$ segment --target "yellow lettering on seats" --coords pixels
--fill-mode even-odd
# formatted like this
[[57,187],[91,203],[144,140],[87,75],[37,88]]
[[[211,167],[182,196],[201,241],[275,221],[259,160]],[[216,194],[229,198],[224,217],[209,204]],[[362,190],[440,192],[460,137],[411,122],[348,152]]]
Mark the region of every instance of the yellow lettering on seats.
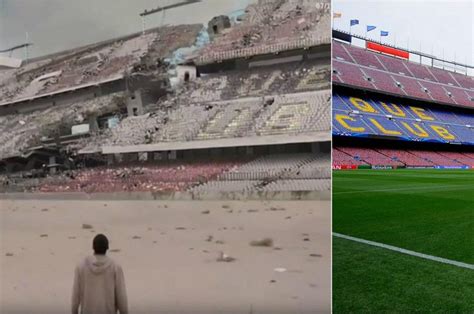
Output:
[[365,112],[372,113],[378,113],[369,103],[362,99],[353,97],[350,97],[349,100],[351,103],[353,105],[360,110]]
[[392,103],[391,106],[390,106],[383,102],[380,102],[383,107],[391,114],[400,117],[406,117],[406,116],[405,112],[401,109],[395,104]]
[[383,133],[387,135],[401,135],[401,132],[393,130],[388,130],[383,127],[378,121],[372,118],[369,118],[369,119],[372,123],[375,126]]
[[415,131],[408,123],[402,121],[401,124],[410,132],[415,135],[419,137],[425,138],[429,137],[429,133],[416,123],[413,123],[413,126],[419,131]]
[[424,120],[430,120],[430,121],[434,120],[434,118],[429,116],[425,114],[425,110],[422,108],[410,106],[411,110],[420,118]]
[[335,117],[336,121],[337,121],[345,128],[351,131],[356,132],[364,132],[366,128],[362,127],[354,127],[349,125],[346,121],[346,120],[355,122],[357,120],[349,116],[340,114],[336,114]]
[[431,125],[431,128],[441,137],[446,140],[451,140],[455,139],[455,136],[452,134],[445,128],[444,127],[435,125]]

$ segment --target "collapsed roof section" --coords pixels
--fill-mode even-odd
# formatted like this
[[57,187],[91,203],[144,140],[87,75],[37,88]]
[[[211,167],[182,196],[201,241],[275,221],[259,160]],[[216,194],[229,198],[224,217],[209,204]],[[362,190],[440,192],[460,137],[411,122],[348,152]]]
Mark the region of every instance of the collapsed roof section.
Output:
[[0,71],[0,106],[53,94],[57,92],[64,92],[82,86],[88,86],[116,79],[121,79],[124,75],[140,71],[154,70],[161,65],[161,60],[171,56],[174,51],[180,48],[192,46],[198,34],[202,29],[202,25],[180,25],[169,27],[163,27],[150,30],[144,34],[138,33],[115,39],[32,60],[19,68]]
[[120,112],[124,107],[124,93],[117,93],[82,101],[50,107],[46,109],[25,113],[19,113],[2,116],[0,116],[0,156],[0,160],[20,156],[33,147],[42,145],[43,139],[48,138],[54,138],[64,134],[70,134],[72,126],[83,123],[89,123],[89,119],[113,112]]
[[208,31],[213,39],[212,43],[202,49],[194,60],[195,64],[202,65],[233,59],[242,58],[291,50],[312,47],[331,43],[330,20],[330,1],[304,0],[293,0],[289,1],[281,0],[260,0],[255,4],[249,5],[241,22],[228,29],[228,21],[222,19],[214,21]]

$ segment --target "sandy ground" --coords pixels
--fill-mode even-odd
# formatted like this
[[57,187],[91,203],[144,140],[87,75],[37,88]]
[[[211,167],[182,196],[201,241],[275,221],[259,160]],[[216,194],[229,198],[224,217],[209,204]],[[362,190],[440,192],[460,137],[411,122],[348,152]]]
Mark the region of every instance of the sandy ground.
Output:
[[[91,241],[96,233],[105,233],[110,241],[110,249],[119,251],[107,253],[124,268],[131,314],[147,313],[303,313],[330,312],[330,203],[326,201],[248,202],[197,201],[193,202],[130,201],[10,201],[1,200],[0,313],[68,313],[74,267],[82,258],[91,253]],[[274,247],[253,247],[248,242],[270,236],[274,241]],[[228,263],[215,261],[220,250],[238,259]],[[83,229],[82,224],[90,224],[94,229]],[[274,268],[286,268],[286,272],[276,272]],[[207,241],[212,234],[212,241]]]

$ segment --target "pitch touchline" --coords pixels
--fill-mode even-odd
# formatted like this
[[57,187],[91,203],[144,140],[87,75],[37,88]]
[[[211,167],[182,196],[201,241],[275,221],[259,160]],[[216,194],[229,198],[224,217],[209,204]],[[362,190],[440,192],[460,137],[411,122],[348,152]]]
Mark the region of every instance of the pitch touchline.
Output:
[[416,252],[393,246],[371,241],[366,240],[332,232],[333,236],[365,244],[394,251],[405,254],[413,256],[438,262],[455,266],[472,270],[474,270],[474,265],[466,263],[456,261],[434,256]]
[[450,188],[460,189],[467,188],[472,188],[472,185],[466,186],[468,185],[446,185],[442,186],[425,186],[421,187],[417,186],[412,187],[408,186],[404,186],[403,188],[379,189],[373,190],[363,190],[351,191],[333,192],[333,195],[338,194],[351,194],[358,193],[379,192],[401,191],[403,191],[408,190],[406,191],[417,190],[434,190]]

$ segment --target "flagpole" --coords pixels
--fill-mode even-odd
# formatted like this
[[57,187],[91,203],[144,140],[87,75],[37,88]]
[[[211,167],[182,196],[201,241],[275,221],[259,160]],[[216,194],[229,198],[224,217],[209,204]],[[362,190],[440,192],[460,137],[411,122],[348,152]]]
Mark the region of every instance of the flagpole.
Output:
[[445,67],[444,68],[445,60],[445,51],[443,47],[443,71]]
[[420,41],[420,45],[419,49],[420,57],[420,64],[422,64],[422,57],[421,52],[422,54],[421,47],[421,39]]
[[431,66],[434,67],[434,58],[433,60],[434,52],[434,44],[432,44],[431,57],[432,55],[431,62],[432,63]]
[[454,71],[456,74],[456,66],[457,68],[456,63],[456,52],[455,50],[454,57]]

